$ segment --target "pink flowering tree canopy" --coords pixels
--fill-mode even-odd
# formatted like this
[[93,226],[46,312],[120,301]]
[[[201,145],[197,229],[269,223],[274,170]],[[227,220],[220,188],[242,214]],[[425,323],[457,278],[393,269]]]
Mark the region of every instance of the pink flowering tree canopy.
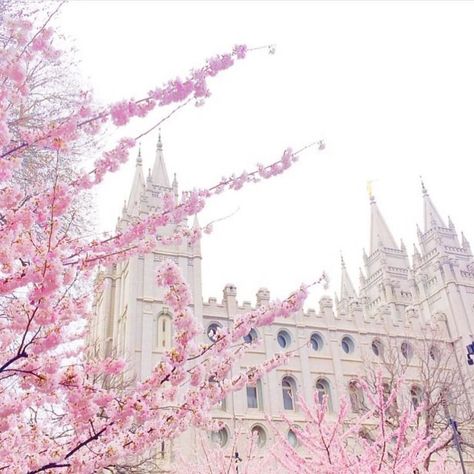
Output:
[[[238,433],[231,447],[221,447],[206,438],[201,439],[202,451],[198,456],[184,456],[176,462],[173,472],[195,474],[206,472],[212,474],[231,473],[259,474],[265,465],[265,472],[283,474],[312,474],[316,473],[333,474],[400,474],[427,473],[448,474],[456,471],[455,465],[447,460],[446,452],[431,457],[451,436],[449,427],[438,439],[432,439],[422,426],[417,427],[416,418],[426,410],[423,404],[414,409],[407,408],[399,412],[397,400],[402,386],[400,379],[391,390],[387,390],[382,377],[378,373],[374,391],[361,379],[357,387],[367,400],[360,413],[353,413],[348,399],[343,399],[336,413],[330,413],[327,397],[315,392],[312,403],[307,403],[301,395],[298,403],[304,422],[299,419],[298,423],[283,415],[283,422],[277,424],[276,420],[268,420],[271,426],[271,445],[262,449],[258,447],[257,433]],[[400,424],[396,425],[391,422],[395,410],[400,416]],[[292,439],[287,436],[291,429]]]
[[[62,58],[51,23],[51,15],[41,11],[30,14],[10,6],[0,13],[0,238],[0,472],[30,474],[44,472],[91,473],[120,466],[162,442],[176,437],[191,425],[207,428],[214,426],[208,412],[230,392],[243,388],[249,379],[256,379],[285,361],[285,355],[279,355],[232,377],[230,372],[233,362],[246,350],[241,338],[253,328],[270,324],[276,317],[287,317],[300,310],[307,296],[308,287],[303,285],[283,301],[277,301],[238,317],[233,326],[220,332],[214,343],[205,346],[198,343],[202,330],[190,308],[191,298],[188,286],[173,262],[165,262],[156,276],[156,284],[166,288],[165,302],[173,311],[174,337],[172,346],[146,380],[126,389],[112,389],[103,380],[124,374],[125,361],[116,359],[88,360],[85,356],[84,343],[91,317],[91,292],[100,290],[94,280],[99,267],[116,263],[135,255],[153,251],[159,245],[200,239],[201,229],[188,229],[185,219],[200,212],[208,200],[221,193],[279,175],[293,165],[301,151],[284,150],[281,157],[267,165],[258,165],[254,170],[224,178],[211,187],[184,192],[179,200],[164,193],[161,207],[148,217],[107,238],[91,240],[76,223],[75,205],[89,189],[100,184],[106,175],[114,172],[126,161],[140,136],[120,138],[115,145],[103,151],[92,167],[80,162],[78,167],[63,167],[76,143],[88,137],[124,126],[133,118],[139,120],[155,112],[157,126],[191,101],[200,106],[210,94],[209,81],[244,59],[252,51],[243,44],[210,59],[181,79],[174,79],[146,93],[140,99],[127,99],[107,106],[95,107],[91,92],[76,91],[66,109],[59,107],[55,114],[42,110],[33,97],[35,71],[41,67],[53,71],[61,65]],[[15,177],[37,153],[47,158],[48,180],[33,180],[22,186]],[[172,235],[160,235],[166,225],[176,229]]]

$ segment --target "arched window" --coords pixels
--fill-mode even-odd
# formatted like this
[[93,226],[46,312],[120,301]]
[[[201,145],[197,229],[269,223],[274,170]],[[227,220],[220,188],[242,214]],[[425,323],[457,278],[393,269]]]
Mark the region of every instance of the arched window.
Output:
[[224,399],[221,399],[219,403],[218,403],[216,407],[221,410],[226,411],[226,398],[222,398]]
[[410,395],[413,407],[415,410],[422,404],[423,400],[423,391],[420,386],[414,385],[413,385],[410,390]]
[[277,337],[277,341],[280,347],[284,349],[290,346],[291,342],[291,337],[287,330],[280,330],[278,333]]
[[320,351],[323,349],[324,343],[322,336],[318,333],[314,333],[311,335],[310,342],[311,346],[314,351]]
[[167,312],[164,311],[159,314],[157,321],[157,332],[156,330],[157,338],[157,348],[160,350],[165,350],[170,348],[172,343],[172,326],[171,315]]
[[440,359],[440,352],[439,347],[435,345],[431,345],[429,352],[430,359],[434,362],[438,362]]
[[350,354],[354,351],[355,347],[355,346],[354,342],[352,338],[348,336],[345,336],[341,341],[341,346],[343,350],[346,354]]
[[410,343],[406,341],[403,341],[401,344],[400,349],[403,356],[407,361],[409,361],[413,355],[413,349]]
[[365,405],[363,393],[362,389],[358,385],[356,381],[350,381],[349,384],[349,395],[351,406],[352,411],[355,413],[361,413],[364,409]]
[[229,437],[229,433],[227,427],[223,426],[220,430],[211,432],[211,440],[220,446],[223,447],[227,444]]
[[[398,412],[398,404],[396,395],[387,410],[387,414],[392,417],[393,417],[397,416]],[[386,382],[385,381],[382,385],[383,391],[383,397],[385,402],[387,402],[392,394],[392,387],[390,383]]]
[[284,377],[282,381],[282,386],[283,406],[285,410],[295,410],[296,383],[292,377]]
[[264,428],[260,425],[256,425],[252,428],[251,432],[253,437],[255,438],[256,444],[259,448],[263,448],[265,446],[267,439],[266,433]]
[[218,332],[221,328],[221,326],[217,323],[212,323],[208,326],[207,331],[207,335],[209,339],[213,342],[216,342],[218,339]]
[[244,337],[244,342],[247,343],[253,343],[257,341],[258,339],[258,334],[255,329],[251,329],[249,333],[245,336]]
[[261,380],[257,380],[256,382],[250,383],[246,386],[247,400],[247,407],[252,409],[256,409],[263,410],[263,401],[261,384]]
[[317,398],[319,402],[319,403],[323,403],[324,399],[325,396],[327,400],[328,411],[332,411],[332,404],[330,387],[329,382],[325,379],[321,378],[316,381],[316,386],[315,384]]

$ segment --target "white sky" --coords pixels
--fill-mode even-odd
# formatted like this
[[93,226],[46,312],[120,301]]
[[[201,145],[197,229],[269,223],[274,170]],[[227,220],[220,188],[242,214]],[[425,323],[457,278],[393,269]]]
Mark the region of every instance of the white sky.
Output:
[[[443,217],[450,214],[457,228],[474,241],[472,158],[474,154],[474,2],[173,2],[75,1],[63,7],[61,30],[75,40],[83,74],[102,103],[143,95],[151,88],[203,64],[204,58],[231,50],[234,44],[245,43],[252,47],[275,42],[278,52],[273,56],[258,51],[209,83],[213,94],[204,107],[185,109],[162,127],[165,157],[170,177],[176,171],[181,190],[212,185],[224,175],[251,169],[253,163],[275,161],[288,145],[297,149],[321,137],[328,143],[326,152],[308,151],[294,169],[268,182],[214,199],[199,221],[203,224],[241,208],[237,214],[215,226],[215,231],[202,242],[204,296],[220,296],[225,282],[237,284],[239,301],[253,300],[258,287],[267,286],[274,296],[284,297],[300,283],[313,281],[324,268],[333,277],[330,292],[339,291],[339,254],[341,249],[354,282],[358,288],[358,267],[362,265],[362,248],[369,245],[369,208],[366,184],[371,179],[377,202],[396,239],[403,238],[410,253],[416,237],[416,222],[422,223],[422,201],[418,176],[422,174],[428,190]],[[130,163],[106,181],[99,194],[100,229],[112,229],[131,185],[134,163]],[[156,134],[142,141],[145,168],[152,167]],[[312,295],[309,306],[316,306],[322,289]],[[156,122],[167,111],[160,109],[148,123]],[[131,126],[126,132],[128,136],[145,127]]]

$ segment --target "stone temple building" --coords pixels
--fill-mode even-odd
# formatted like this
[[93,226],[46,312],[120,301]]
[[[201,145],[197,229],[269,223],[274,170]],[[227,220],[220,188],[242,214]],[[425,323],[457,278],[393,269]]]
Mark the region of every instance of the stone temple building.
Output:
[[[424,208],[423,225],[418,230],[418,243],[414,245],[411,259],[403,242],[399,245],[393,236],[373,196],[370,200],[370,248],[364,254],[358,292],[351,280],[343,262],[339,294],[333,299],[328,296],[321,297],[318,310],[301,311],[290,318],[276,321],[272,326],[253,330],[245,339],[260,339],[262,343],[243,357],[234,371],[262,362],[277,352],[299,348],[287,364],[271,372],[256,384],[227,397],[215,411],[215,417],[224,422],[224,428],[210,436],[218,443],[229,446],[236,430],[258,433],[258,445],[263,449],[274,441],[265,416],[269,416],[279,424],[283,412],[297,424],[304,421],[294,402],[297,393],[310,400],[314,392],[328,395],[330,410],[336,410],[342,396],[349,395],[353,410],[357,411],[363,401],[351,382],[385,354],[394,353],[409,366],[417,364],[414,354],[427,340],[427,334],[435,334],[432,339],[443,343],[454,355],[454,363],[461,372],[469,374],[464,348],[474,337],[474,262],[469,242],[463,234],[459,235],[450,219],[446,220],[438,213],[427,190],[422,186]],[[172,341],[171,311],[162,303],[163,292],[155,284],[156,270],[162,260],[173,259],[180,267],[192,290],[194,312],[204,327],[203,339],[212,338],[216,328],[230,325],[237,315],[269,301],[271,292],[265,288],[257,289],[255,303],[238,302],[236,286],[225,284],[222,297],[202,301],[201,244],[168,246],[154,253],[136,256],[104,270],[104,289],[96,298],[91,338],[100,342],[104,356],[113,352],[128,358],[139,380],[146,378]],[[131,221],[145,216],[156,209],[163,191],[178,193],[176,176],[171,183],[164,161],[162,144],[159,138],[153,169],[145,176],[139,154],[129,197],[118,220],[117,229],[122,231]],[[406,399],[415,404],[423,389],[417,385],[416,370],[410,370],[414,379],[405,381]],[[437,356],[436,342],[430,342],[429,355],[434,360]],[[162,445],[159,455],[169,459],[170,447]],[[468,384],[462,383],[465,399],[469,405]],[[185,445],[191,447],[195,434],[190,433]],[[293,433],[289,429],[288,440],[297,443]]]

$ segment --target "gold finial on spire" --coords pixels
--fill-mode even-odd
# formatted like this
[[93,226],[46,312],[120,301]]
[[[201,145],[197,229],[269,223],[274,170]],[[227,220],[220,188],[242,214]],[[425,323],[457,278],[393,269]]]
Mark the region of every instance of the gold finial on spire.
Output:
[[367,190],[369,197],[370,201],[374,202],[375,200],[375,198],[373,192],[373,188],[372,183],[375,181],[373,180],[368,180],[367,183]]

